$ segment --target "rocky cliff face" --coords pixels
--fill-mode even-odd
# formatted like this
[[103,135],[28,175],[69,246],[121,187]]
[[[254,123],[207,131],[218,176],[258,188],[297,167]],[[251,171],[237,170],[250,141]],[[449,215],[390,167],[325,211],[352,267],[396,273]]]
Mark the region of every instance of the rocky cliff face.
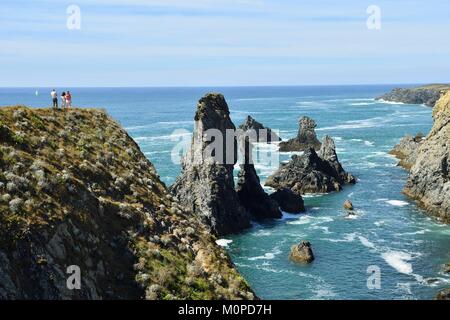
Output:
[[240,136],[238,139],[241,153],[244,157],[243,164],[240,164],[240,170],[238,174],[238,180],[236,189],[240,202],[251,215],[256,218],[273,218],[278,219],[282,217],[282,214],[279,208],[280,205],[265,192],[260,183],[260,180],[258,176],[252,160],[252,144],[247,136]]
[[[100,110],[74,109],[67,112],[15,107],[0,109],[0,299],[254,299],[252,291],[234,268],[226,252],[215,244],[215,239],[204,225],[173,198],[159,178],[153,166],[143,155],[136,144],[119,125]],[[70,290],[67,286],[68,266],[78,266],[81,272],[81,289]]]
[[408,170],[410,170],[416,161],[420,145],[422,144],[424,138],[422,134],[418,134],[414,137],[407,135],[394,147],[395,148],[389,152],[401,161],[398,165]]
[[254,130],[256,137],[255,141],[260,142],[265,142],[269,143],[273,141],[281,141],[281,138],[274,132],[269,128],[266,127],[262,124],[254,119],[250,116],[247,116],[247,117],[243,124],[242,124],[238,127],[245,132],[247,132],[250,130]]
[[338,160],[337,153],[336,155],[334,141],[329,136],[325,136],[322,146],[318,153],[312,148],[306,150],[304,154],[300,156],[294,155],[291,161],[283,166],[266,180],[266,185],[278,189],[287,188],[298,194],[313,193],[324,193],[334,191],[340,191],[345,183],[356,183],[356,178],[349,173],[345,172]]
[[440,92],[443,90],[450,90],[450,85],[437,85],[430,85],[413,88],[394,88],[391,92],[376,98],[376,100],[382,100],[394,102],[399,102],[409,104],[424,104],[430,107],[434,107],[437,101],[440,97]]
[[[220,235],[237,232],[250,226],[250,215],[241,204],[235,188],[233,173],[234,165],[237,161],[237,138],[233,136],[227,136],[226,130],[236,130],[230,118],[228,106],[222,94],[211,94],[204,96],[198,103],[195,118],[195,126],[193,140],[190,149],[183,159],[182,164],[182,173],[171,188],[172,192],[183,205],[188,208],[203,220],[215,234]],[[208,152],[213,146],[207,131],[211,129],[216,130],[223,138],[223,143],[217,147],[223,149],[223,154]],[[231,150],[228,146],[234,146]],[[231,158],[231,162],[225,160]]]
[[411,168],[409,177],[404,190],[405,194],[412,198],[417,200],[427,211],[445,221],[450,223],[450,118],[450,92],[446,92],[438,101],[433,111],[434,124],[431,131],[419,147],[415,162]]
[[[228,106],[223,95],[211,93],[206,95],[199,101],[195,118],[196,123],[191,147],[183,160],[181,174],[171,188],[172,192],[182,204],[190,209],[193,213],[201,218],[204,224],[208,225],[213,233],[220,235],[238,232],[250,227],[250,218],[281,218],[282,214],[277,203],[266,194],[262,187],[251,158],[252,143],[259,138],[246,135],[247,130],[260,128],[255,121],[251,121],[242,127],[243,131],[237,131],[230,118]],[[235,186],[233,173],[234,167],[238,159],[238,147],[243,155],[243,162],[240,166],[237,185]],[[221,139],[211,140],[207,132],[211,130],[215,130],[223,140],[221,144],[215,144]],[[222,147],[223,152],[209,152],[214,147]],[[226,131],[234,133],[231,135]]]
[[316,151],[321,147],[321,143],[317,138],[315,131],[316,126],[316,122],[312,119],[308,117],[302,117],[299,121],[299,129],[298,133],[296,137],[285,142],[281,142],[279,146],[280,148],[279,150],[283,152],[296,151],[303,151],[313,147]]

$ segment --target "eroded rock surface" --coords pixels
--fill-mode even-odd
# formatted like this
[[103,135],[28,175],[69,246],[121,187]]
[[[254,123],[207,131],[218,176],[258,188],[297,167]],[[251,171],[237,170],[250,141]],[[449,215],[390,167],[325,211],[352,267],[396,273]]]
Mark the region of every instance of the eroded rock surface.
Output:
[[415,163],[411,167],[409,178],[404,189],[404,193],[415,200],[430,213],[447,222],[450,222],[450,92],[446,92],[439,100],[434,108],[433,113],[434,124],[430,132],[420,146],[417,154]]
[[416,161],[419,150],[419,148],[422,143],[424,139],[423,135],[419,133],[415,137],[408,135],[401,139],[401,141],[394,148],[390,153],[400,160],[398,165],[408,170],[410,170]]
[[274,141],[281,141],[281,139],[276,133],[272,131],[273,130],[264,126],[264,125],[257,121],[249,115],[250,116],[247,116],[243,124],[242,124],[238,127],[245,132],[247,132],[250,130],[254,130],[256,136],[255,138],[256,142],[265,142],[270,143]]
[[[227,136],[226,130],[236,130],[235,126],[231,120],[228,106],[223,95],[215,93],[209,93],[199,100],[195,117],[195,128],[191,148],[182,160],[182,172],[170,190],[183,206],[187,208],[200,218],[216,235],[223,235],[238,232],[250,226],[250,215],[241,204],[234,185],[233,168],[237,161],[237,150],[238,142],[235,136]],[[218,158],[218,153],[213,154],[205,151],[212,147],[213,141],[209,141],[208,133],[210,129],[218,130],[223,138],[222,150],[224,155]],[[235,147],[228,150],[227,143]]]
[[322,146],[316,135],[315,130],[317,125],[315,121],[308,117],[302,117],[299,121],[299,129],[298,133],[296,137],[285,142],[280,142],[279,146],[279,150],[283,152],[298,151],[302,151],[306,150],[310,148],[317,150]]
[[325,136],[322,146],[318,153],[312,148],[306,150],[302,156],[294,155],[289,163],[282,165],[274,174],[267,178],[266,185],[277,189],[287,188],[300,195],[307,193],[325,193],[333,191],[340,191],[343,185],[348,183],[352,184],[356,183],[356,178],[352,175],[343,169],[338,159],[334,142],[330,136]]
[[293,262],[300,263],[310,263],[315,259],[311,246],[310,242],[306,241],[303,241],[300,243],[292,246],[291,249],[289,257]]

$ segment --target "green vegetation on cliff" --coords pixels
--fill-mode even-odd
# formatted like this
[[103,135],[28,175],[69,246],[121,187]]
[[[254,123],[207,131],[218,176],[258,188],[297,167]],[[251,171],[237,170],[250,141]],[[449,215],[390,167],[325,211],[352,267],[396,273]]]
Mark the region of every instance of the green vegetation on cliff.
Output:
[[[215,244],[215,239],[198,219],[178,204],[160,180],[153,166],[141,152],[138,146],[120,126],[103,111],[91,109],[73,109],[69,111],[55,111],[48,109],[31,109],[23,107],[0,108],[0,299],[252,299],[255,295],[235,269],[226,252]],[[66,286],[66,267],[77,264],[81,270],[81,290],[69,290]]]

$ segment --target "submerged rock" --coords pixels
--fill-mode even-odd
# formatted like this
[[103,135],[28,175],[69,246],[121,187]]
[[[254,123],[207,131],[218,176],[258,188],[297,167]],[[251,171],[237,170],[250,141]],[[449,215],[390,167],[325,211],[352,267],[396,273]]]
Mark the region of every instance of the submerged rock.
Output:
[[389,153],[393,155],[400,160],[398,165],[403,167],[409,171],[416,161],[419,150],[420,145],[422,144],[424,139],[423,135],[419,133],[414,137],[407,135],[403,138],[401,140]]
[[314,120],[308,117],[302,117],[299,121],[299,129],[298,133],[296,137],[285,142],[280,142],[279,146],[279,150],[283,152],[296,151],[303,151],[313,147],[317,151],[321,146],[321,144],[317,137],[316,132],[315,134],[316,123]]
[[306,241],[302,241],[300,244],[294,245],[291,247],[291,251],[290,252],[289,257],[293,262],[300,263],[310,263],[315,259],[311,246],[310,242]]
[[304,212],[305,210],[303,198],[299,195],[286,188],[278,190],[270,195],[273,200],[277,202],[282,211],[289,213],[297,213]]
[[[238,232],[250,226],[250,216],[246,209],[241,205],[234,183],[233,170],[237,160],[237,140],[235,136],[230,137],[226,134],[226,130],[235,130],[235,126],[231,120],[228,106],[223,95],[214,93],[210,93],[201,98],[197,106],[197,111],[195,115],[195,126],[193,138],[190,149],[182,160],[182,172],[170,189],[182,205],[201,218],[204,223],[209,226],[216,235],[223,235]],[[214,129],[219,131],[223,138],[223,144],[218,146],[222,148],[223,153],[218,152],[209,154],[207,150],[215,141],[211,143],[208,133],[208,129]],[[235,147],[231,150],[227,150],[227,144]],[[231,163],[227,163],[226,159],[231,159]],[[223,154],[221,158],[217,158],[219,154]],[[228,142],[227,139],[234,139]]]
[[333,191],[341,191],[343,184],[356,183],[356,178],[349,173],[345,172],[338,160],[335,150],[335,144],[331,137],[325,136],[322,146],[318,154],[313,148],[306,150],[304,154],[300,156],[294,155],[289,163],[283,165],[272,175],[267,178],[266,185],[277,189],[288,188],[297,194],[314,193],[325,193]]
[[349,200],[346,200],[344,203],[343,208],[344,206],[344,209],[351,211],[355,210],[354,209],[353,203]]
[[426,209],[429,213],[434,215],[446,222],[450,222],[450,120],[450,92],[446,92],[439,100],[434,108],[433,113],[434,123],[430,132],[421,145],[418,151],[415,162],[412,166],[410,172],[404,191],[406,195],[418,201],[420,205]]
[[424,104],[430,107],[434,107],[437,101],[439,100],[441,91],[450,89],[450,85],[440,84],[435,84],[412,88],[395,88],[390,92],[381,96],[376,98],[376,100],[383,100],[392,102],[396,102],[410,104]]
[[272,131],[272,129],[266,127],[259,122],[257,121],[249,115],[247,115],[245,122],[238,127],[245,132],[247,132],[253,129],[256,135],[255,139],[256,141],[254,142],[265,142],[270,143],[274,141],[281,141],[281,139],[276,133]]

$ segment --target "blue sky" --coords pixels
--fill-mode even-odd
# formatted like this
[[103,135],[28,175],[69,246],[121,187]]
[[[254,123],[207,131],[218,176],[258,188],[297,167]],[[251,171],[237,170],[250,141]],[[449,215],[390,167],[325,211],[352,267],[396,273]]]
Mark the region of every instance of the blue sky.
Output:
[[[345,0],[338,1],[322,0],[183,0],[2,0],[0,6],[0,86],[210,86],[233,85],[298,85],[450,82],[450,0],[411,1]],[[68,6],[74,4],[81,8],[81,30],[69,30],[66,26]],[[371,5],[377,5],[381,10],[381,30],[370,30],[366,27],[367,9]]]

